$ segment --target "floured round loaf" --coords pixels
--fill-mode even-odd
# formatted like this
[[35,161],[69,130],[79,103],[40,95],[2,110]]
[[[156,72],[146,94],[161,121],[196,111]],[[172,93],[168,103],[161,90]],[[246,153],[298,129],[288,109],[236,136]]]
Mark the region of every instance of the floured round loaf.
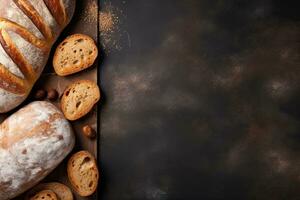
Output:
[[13,198],[22,193],[40,181],[56,167],[66,156],[72,149],[74,145],[74,136],[70,125],[61,112],[52,104],[45,101],[37,101],[27,105],[6,119],[0,126],[0,199],[5,200]]
[[47,61],[52,46],[63,29],[70,21],[74,12],[76,0],[2,0],[0,4],[0,114],[9,111],[16,107],[26,99],[36,81],[39,77]]

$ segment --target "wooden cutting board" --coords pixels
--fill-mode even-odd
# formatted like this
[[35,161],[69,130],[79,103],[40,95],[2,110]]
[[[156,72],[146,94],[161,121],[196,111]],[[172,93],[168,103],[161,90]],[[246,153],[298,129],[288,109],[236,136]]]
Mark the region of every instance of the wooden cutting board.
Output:
[[[53,54],[56,47],[63,39],[72,34],[77,33],[82,33],[90,36],[98,43],[98,0],[77,0],[76,8],[73,19],[60,36],[52,48],[48,63],[45,68],[41,76],[35,85],[31,93],[25,102],[17,108],[6,114],[0,116],[1,122],[8,116],[23,106],[34,100],[33,95],[39,89],[46,89],[55,88],[59,93],[60,96],[68,84],[69,84],[76,80],[87,79],[97,81],[98,73],[97,66],[98,68],[98,60],[96,60],[93,66],[89,69],[67,77],[60,77],[55,74],[52,65]],[[76,138],[76,142],[75,147],[70,155],[44,180],[42,182],[58,181],[65,184],[71,188],[70,184],[67,177],[66,166],[67,161],[71,154],[80,150],[87,150],[93,154],[97,159],[98,140],[99,134],[95,140],[91,140],[83,136],[81,129],[85,125],[90,125],[98,132],[97,121],[98,117],[97,108],[96,105],[91,112],[84,117],[74,122],[71,122]],[[73,191],[74,196],[76,200],[91,199],[97,199],[97,193],[89,197],[80,197]],[[59,107],[59,99],[53,103]],[[24,199],[23,195],[15,199]]]

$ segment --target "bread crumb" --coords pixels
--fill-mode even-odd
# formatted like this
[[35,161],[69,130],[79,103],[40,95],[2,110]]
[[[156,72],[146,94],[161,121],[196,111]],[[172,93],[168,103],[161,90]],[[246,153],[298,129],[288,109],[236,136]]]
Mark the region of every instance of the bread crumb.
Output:
[[108,52],[112,50],[122,50],[121,41],[122,34],[119,27],[121,23],[120,17],[119,17],[122,13],[123,12],[115,8],[110,4],[104,4],[103,9],[103,10],[99,12],[99,21],[100,37],[101,43],[105,51]]
[[83,18],[85,22],[90,23],[92,23],[97,22],[98,16],[98,6],[96,1],[92,1],[88,3],[86,8],[83,14]]
[[114,30],[114,25],[117,23],[118,17],[117,17],[110,11],[106,12],[100,12],[99,17],[100,17],[99,21],[100,31],[103,32],[107,33],[115,31]]

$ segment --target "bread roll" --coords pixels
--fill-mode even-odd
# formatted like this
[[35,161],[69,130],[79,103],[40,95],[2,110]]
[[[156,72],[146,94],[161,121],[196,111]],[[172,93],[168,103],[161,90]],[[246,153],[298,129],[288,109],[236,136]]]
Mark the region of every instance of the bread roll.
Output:
[[48,59],[48,56],[52,45],[61,31],[69,22],[73,14],[75,5],[75,0],[6,0],[1,2],[0,7],[0,113],[6,112],[14,108],[24,101],[28,95],[33,85],[40,75]]
[[66,156],[72,149],[74,145],[74,136],[70,125],[63,115],[55,106],[48,102],[42,101],[36,101],[24,107],[6,119],[0,126],[0,199],[5,200],[13,198],[22,193],[40,181],[56,167]]

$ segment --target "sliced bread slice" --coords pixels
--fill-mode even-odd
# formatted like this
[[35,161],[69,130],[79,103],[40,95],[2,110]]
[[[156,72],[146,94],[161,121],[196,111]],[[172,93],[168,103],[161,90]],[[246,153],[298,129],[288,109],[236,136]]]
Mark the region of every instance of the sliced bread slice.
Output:
[[76,120],[82,117],[88,113],[99,100],[100,98],[100,92],[99,88],[95,82],[88,80],[82,80],[75,82],[67,87],[63,94],[61,101],[61,107],[63,112],[65,116],[68,120]]
[[53,191],[49,190],[43,190],[39,192],[31,198],[29,199],[32,200],[58,200],[56,195]]
[[73,195],[70,189],[66,185],[56,182],[51,182],[49,183],[43,183],[39,184],[29,191],[26,195],[25,199],[28,200],[32,198],[34,196],[41,191],[46,190],[50,190],[54,192],[59,200],[73,200]]
[[80,151],[76,153],[69,159],[67,166],[67,171],[70,183],[71,183],[74,189],[78,195],[83,196],[89,196],[93,194],[96,190],[98,185],[99,176],[99,172],[97,166],[96,160],[95,159],[89,152],[85,151]]
[[98,54],[97,46],[92,38],[86,35],[82,34],[75,34],[68,37],[59,44],[54,54],[53,62],[53,66],[55,71],[58,75],[63,76],[69,75],[83,70],[91,66],[97,58]]

